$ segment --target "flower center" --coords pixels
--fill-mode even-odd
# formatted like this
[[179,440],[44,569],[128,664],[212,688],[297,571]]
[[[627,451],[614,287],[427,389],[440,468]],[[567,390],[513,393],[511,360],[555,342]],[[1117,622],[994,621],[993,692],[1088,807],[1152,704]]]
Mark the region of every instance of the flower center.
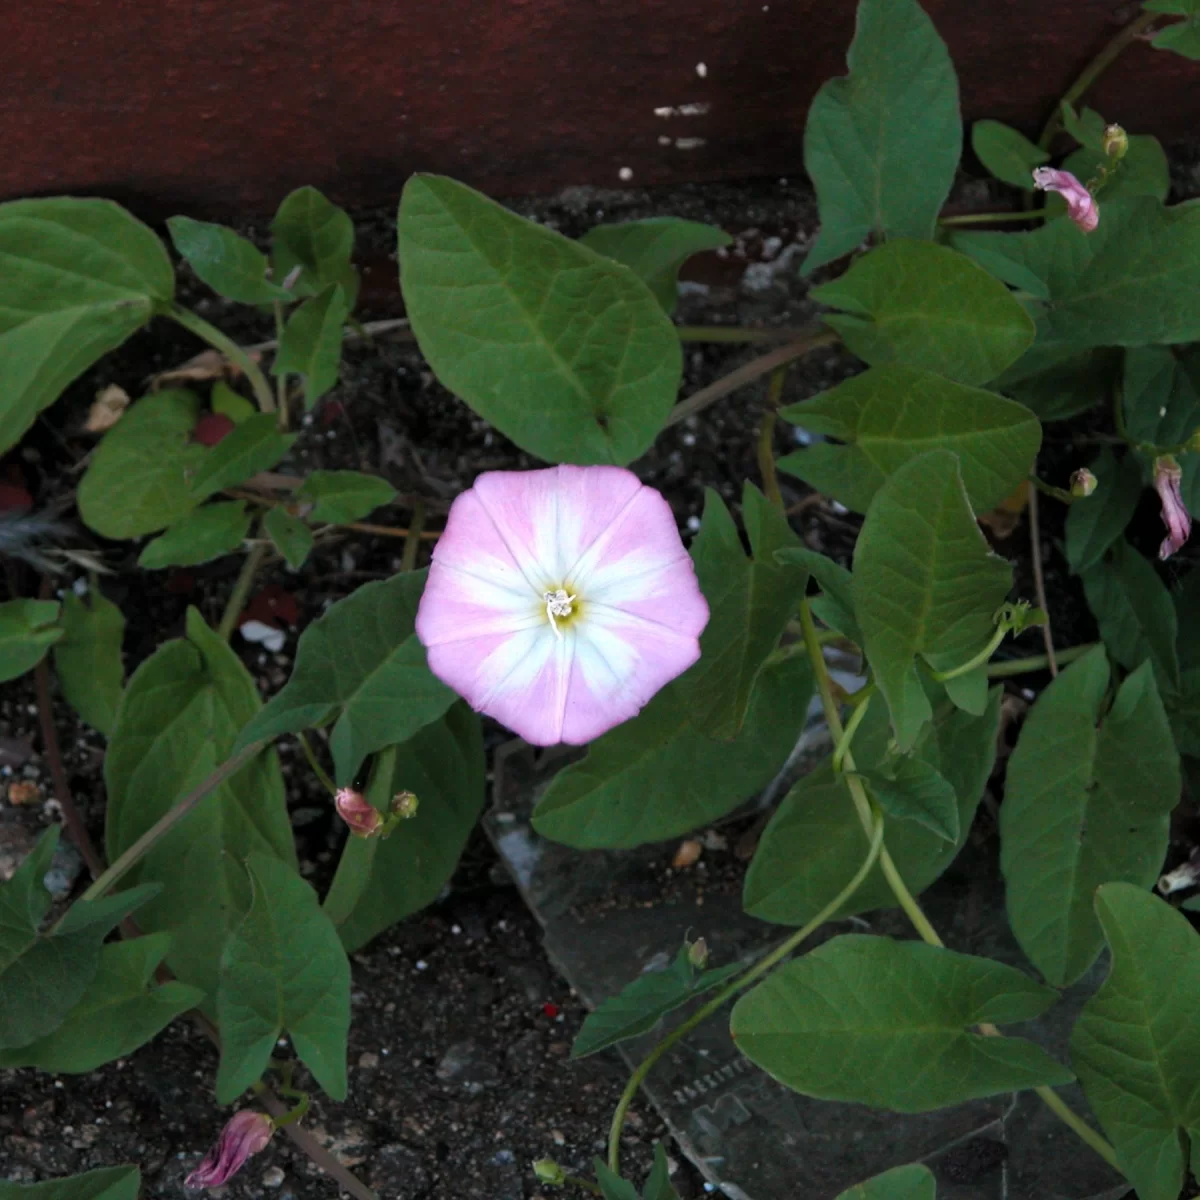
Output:
[[562,632],[557,621],[572,617],[576,611],[573,606],[578,598],[575,594],[569,594],[565,589],[560,587],[552,591],[548,590],[543,593],[546,616],[556,636],[562,638]]

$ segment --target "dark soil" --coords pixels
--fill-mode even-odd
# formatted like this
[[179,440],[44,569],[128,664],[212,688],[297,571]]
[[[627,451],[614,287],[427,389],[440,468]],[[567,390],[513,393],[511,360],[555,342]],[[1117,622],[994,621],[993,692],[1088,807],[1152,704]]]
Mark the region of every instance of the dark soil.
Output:
[[[625,1079],[613,1054],[571,1063],[568,1049],[585,1013],[544,957],[537,925],[479,834],[441,902],[398,925],[355,956],[350,1100],[341,1106],[317,1100],[307,1125],[382,1196],[405,1200],[528,1200],[541,1195],[529,1161],[548,1155],[582,1175],[603,1149],[608,1120]],[[32,1071],[0,1072],[0,1178],[34,1181],[124,1161],[142,1166],[146,1196],[174,1196],[225,1118],[210,1099],[216,1056],[202,1035],[181,1021],[135,1055],[83,1078],[52,1079]],[[452,498],[482,470],[538,466],[435,383],[410,340],[384,338],[348,347],[341,384],[303,424],[301,439],[281,472],[336,466],[382,473],[399,491],[397,503],[370,520],[402,529],[419,499],[437,529]],[[814,314],[796,269],[815,221],[810,192],[781,181],[653,194],[579,189],[517,209],[575,236],[599,222],[668,212],[719,224],[737,236],[734,247],[690,265],[677,319],[686,324],[803,326]],[[61,511],[71,530],[64,545],[95,554],[112,572],[101,585],[127,616],[126,661],[130,671],[164,641],[181,634],[186,607],[195,604],[215,626],[241,563],[234,557],[192,570],[145,574],[133,570],[139,547],[100,541],[73,518],[69,497],[93,440],[79,432],[96,389],[115,382],[136,396],[150,375],[180,364],[200,349],[190,335],[164,321],[138,336],[69,391],[10,458],[43,511]],[[696,529],[706,487],[713,487],[737,510],[743,479],[759,480],[755,449],[765,384],[738,392],[664,434],[634,469],[667,496],[685,533]],[[269,654],[235,636],[234,644],[266,694],[276,691],[291,670],[296,631],[361,583],[398,570],[403,539],[345,531],[322,542],[298,574],[268,562],[259,583],[293,598],[300,614],[281,654]],[[6,685],[0,700],[0,786],[27,780],[39,791],[19,807],[0,800],[0,879],[7,878],[36,835],[58,815],[39,735],[31,680]],[[325,794],[289,740],[280,746],[304,871],[320,887],[331,874],[341,838]],[[55,717],[72,790],[98,843],[103,843],[103,740],[58,702]],[[282,1135],[225,1192],[231,1196],[330,1197],[338,1193]],[[357,213],[364,286],[359,318],[366,321],[400,315],[391,213]],[[1060,646],[1095,636],[1076,582],[1068,577],[1055,541],[1061,538],[1061,509],[1042,505],[1051,614]],[[859,520],[782,475],[783,496],[809,545],[848,562]],[[855,371],[853,359],[831,348],[807,356],[789,371],[785,401],[801,400]],[[203,315],[246,344],[272,337],[271,321],[215,300],[196,285],[189,296]],[[685,345],[687,395],[759,351],[709,343]],[[743,867],[736,845],[745,825],[724,828],[703,862],[713,887],[737,887]],[[645,1107],[635,1108],[626,1160],[635,1179],[646,1169],[658,1127]],[[1074,430],[1054,429],[1042,463],[1043,474],[1060,481],[1079,463]],[[1017,563],[1017,593],[1033,597],[1024,524],[997,548]],[[39,581],[23,563],[7,563],[8,595],[35,595]],[[702,1194],[699,1178],[677,1154],[676,1186],[684,1200]],[[60,851],[64,894],[82,873],[77,854]],[[967,185],[958,196],[964,206],[986,201],[986,187]],[[1011,653],[1040,653],[1040,634],[1024,634]],[[793,427],[780,422],[774,448],[788,450]],[[669,847],[664,849],[663,890],[672,888]]]

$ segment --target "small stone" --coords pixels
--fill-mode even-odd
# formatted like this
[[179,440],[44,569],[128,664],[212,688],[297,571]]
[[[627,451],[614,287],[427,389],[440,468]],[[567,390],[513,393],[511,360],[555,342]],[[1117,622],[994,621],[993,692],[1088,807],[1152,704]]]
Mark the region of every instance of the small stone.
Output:
[[359,1057],[357,1066],[362,1069],[373,1069],[378,1068],[380,1060],[379,1055],[371,1052],[364,1052]]
[[281,1187],[285,1179],[285,1173],[280,1167],[276,1166],[266,1169],[261,1177],[262,1185],[267,1188],[273,1189]]
[[32,805],[41,801],[42,795],[38,785],[28,780],[16,780],[9,784],[7,794],[9,803],[16,806]]
[[694,865],[700,858],[703,852],[703,843],[696,839],[685,839],[679,846],[672,861],[672,866],[676,869],[685,869]]

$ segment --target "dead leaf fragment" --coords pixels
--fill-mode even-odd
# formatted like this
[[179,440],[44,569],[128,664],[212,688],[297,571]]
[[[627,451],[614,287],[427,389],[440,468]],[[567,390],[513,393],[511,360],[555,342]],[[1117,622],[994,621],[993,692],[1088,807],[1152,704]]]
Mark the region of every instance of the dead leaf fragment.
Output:
[[111,384],[96,393],[95,399],[89,410],[84,429],[87,433],[98,434],[103,433],[116,424],[130,403],[130,395],[119,385]]
[[10,804],[16,806],[32,805],[41,801],[41,791],[34,782],[27,780],[15,780],[9,784],[7,795]]
[[[150,377],[149,386],[153,390],[176,385],[217,380],[236,380],[242,375],[241,369],[215,349],[206,349],[178,367]],[[262,356],[257,352],[249,352],[249,357],[257,363]]]

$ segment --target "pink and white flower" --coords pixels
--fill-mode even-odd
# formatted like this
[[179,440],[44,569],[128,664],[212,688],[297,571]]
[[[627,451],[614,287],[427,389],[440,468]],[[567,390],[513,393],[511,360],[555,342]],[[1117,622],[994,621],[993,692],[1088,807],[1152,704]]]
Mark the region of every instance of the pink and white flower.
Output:
[[1156,458],[1154,462],[1154,485],[1160,497],[1162,517],[1168,535],[1161,544],[1159,552],[1160,559],[1165,559],[1180,549],[1187,542],[1191,531],[1191,518],[1181,494],[1182,471],[1174,457],[1165,455]]
[[1100,219],[1099,208],[1094,198],[1085,185],[1070,172],[1047,167],[1037,167],[1032,173],[1035,186],[1038,190],[1056,192],[1062,196],[1067,206],[1067,215],[1085,234],[1096,230]]
[[185,1179],[185,1187],[194,1190],[221,1187],[239,1171],[249,1157],[260,1152],[269,1142],[275,1129],[275,1122],[266,1114],[244,1111],[235,1114],[222,1130],[217,1142],[194,1171]]
[[709,610],[666,500],[626,470],[612,466],[562,466],[544,470],[485,473],[453,502],[445,531],[438,541],[416,620],[416,633],[427,650],[431,671],[472,705],[536,745],[587,743],[634,715],[664,686],[699,659],[698,637],[708,621]]

